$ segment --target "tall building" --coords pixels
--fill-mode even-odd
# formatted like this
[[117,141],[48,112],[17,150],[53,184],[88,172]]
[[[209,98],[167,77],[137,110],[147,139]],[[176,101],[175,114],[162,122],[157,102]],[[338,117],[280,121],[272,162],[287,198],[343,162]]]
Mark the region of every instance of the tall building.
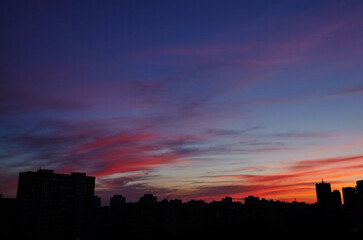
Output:
[[346,210],[356,210],[356,197],[355,188],[353,187],[343,187],[343,192],[344,206]]
[[56,174],[51,170],[39,170],[36,172],[23,172],[19,174],[19,178],[17,194],[21,215],[21,224],[29,236],[40,238],[57,238],[62,237],[67,238],[71,236],[77,237],[86,234],[92,215],[92,208],[94,201],[95,177],[86,176],[86,173],[73,173],[69,175],[63,174]]
[[339,191],[340,190],[334,190],[332,193],[332,208],[333,206],[334,210],[336,210],[340,209],[342,206],[341,195]]
[[357,203],[357,207],[360,212],[363,212],[363,180],[360,180],[356,182],[357,186],[356,184],[356,191]]
[[329,210],[331,207],[332,198],[331,193],[331,187],[330,183],[324,183],[323,181],[320,183],[316,183],[316,190],[317,198],[317,202],[319,206],[326,210]]
[[96,208],[100,208],[101,206],[101,198],[100,197],[95,195],[93,198],[93,207]]

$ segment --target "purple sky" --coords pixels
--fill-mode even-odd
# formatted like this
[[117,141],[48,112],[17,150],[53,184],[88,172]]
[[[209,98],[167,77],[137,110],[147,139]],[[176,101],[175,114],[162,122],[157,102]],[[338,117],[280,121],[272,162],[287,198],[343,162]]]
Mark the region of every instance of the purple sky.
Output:
[[130,201],[135,201],[144,193],[149,192],[163,198],[219,200],[227,194],[237,200],[250,195],[292,201],[295,197],[299,201],[315,202],[315,183],[323,178],[332,184],[333,189],[354,185],[363,175],[363,1],[296,1],[153,1],[1,1],[0,6],[0,135],[0,193],[15,198],[18,172],[46,168],[61,173],[80,171],[96,177],[96,192],[106,205],[109,195],[122,194]]

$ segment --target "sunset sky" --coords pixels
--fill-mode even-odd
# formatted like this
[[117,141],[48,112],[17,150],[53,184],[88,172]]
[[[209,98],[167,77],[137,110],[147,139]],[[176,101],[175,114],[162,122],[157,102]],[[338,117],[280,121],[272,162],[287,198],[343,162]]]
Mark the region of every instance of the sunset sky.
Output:
[[123,194],[128,201],[136,201],[145,193],[152,193],[161,198],[190,200],[191,199],[218,200],[227,195],[239,200],[250,195],[278,200],[315,202],[315,183],[324,180],[340,191],[343,186],[353,186],[363,175],[363,1],[316,1],[134,1],[0,1],[0,192],[5,197],[16,197],[18,172],[52,169],[57,173],[83,172],[96,177],[96,193],[106,205],[112,194]]

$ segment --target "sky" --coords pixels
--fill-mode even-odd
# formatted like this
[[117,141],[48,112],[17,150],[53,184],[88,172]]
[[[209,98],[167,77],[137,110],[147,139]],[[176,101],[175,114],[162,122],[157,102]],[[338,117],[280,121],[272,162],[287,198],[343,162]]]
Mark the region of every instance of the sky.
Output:
[[52,169],[57,173],[83,172],[96,177],[96,193],[106,205],[113,194],[123,194],[128,202],[136,201],[145,193],[152,193],[160,199],[203,199],[207,201],[219,200],[225,196],[231,196],[237,202],[250,195],[284,201],[316,202],[315,184],[323,179],[332,184],[332,190],[354,185],[357,180],[363,179],[363,14],[363,1],[306,0],[271,1],[17,1],[0,2],[0,192],[5,197],[15,197],[19,172]]

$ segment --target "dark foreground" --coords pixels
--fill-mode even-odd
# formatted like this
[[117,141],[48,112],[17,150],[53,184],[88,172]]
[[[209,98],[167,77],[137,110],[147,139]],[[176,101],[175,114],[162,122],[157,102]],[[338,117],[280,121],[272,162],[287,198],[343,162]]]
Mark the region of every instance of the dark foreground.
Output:
[[[15,200],[1,199],[1,224],[0,239],[113,239],[226,239],[230,238],[239,239],[354,239],[363,239],[363,214],[356,211],[347,211],[343,207],[331,210],[322,209],[315,205],[299,203],[290,203],[267,201],[261,201],[243,204],[236,202],[218,202],[206,203],[202,201],[192,201],[185,203],[178,201],[164,201],[156,203],[127,203],[117,207],[94,207],[85,218],[58,218],[54,215],[43,221],[37,214],[37,218],[24,220],[24,214],[18,211]],[[63,212],[60,216],[66,216]]]

